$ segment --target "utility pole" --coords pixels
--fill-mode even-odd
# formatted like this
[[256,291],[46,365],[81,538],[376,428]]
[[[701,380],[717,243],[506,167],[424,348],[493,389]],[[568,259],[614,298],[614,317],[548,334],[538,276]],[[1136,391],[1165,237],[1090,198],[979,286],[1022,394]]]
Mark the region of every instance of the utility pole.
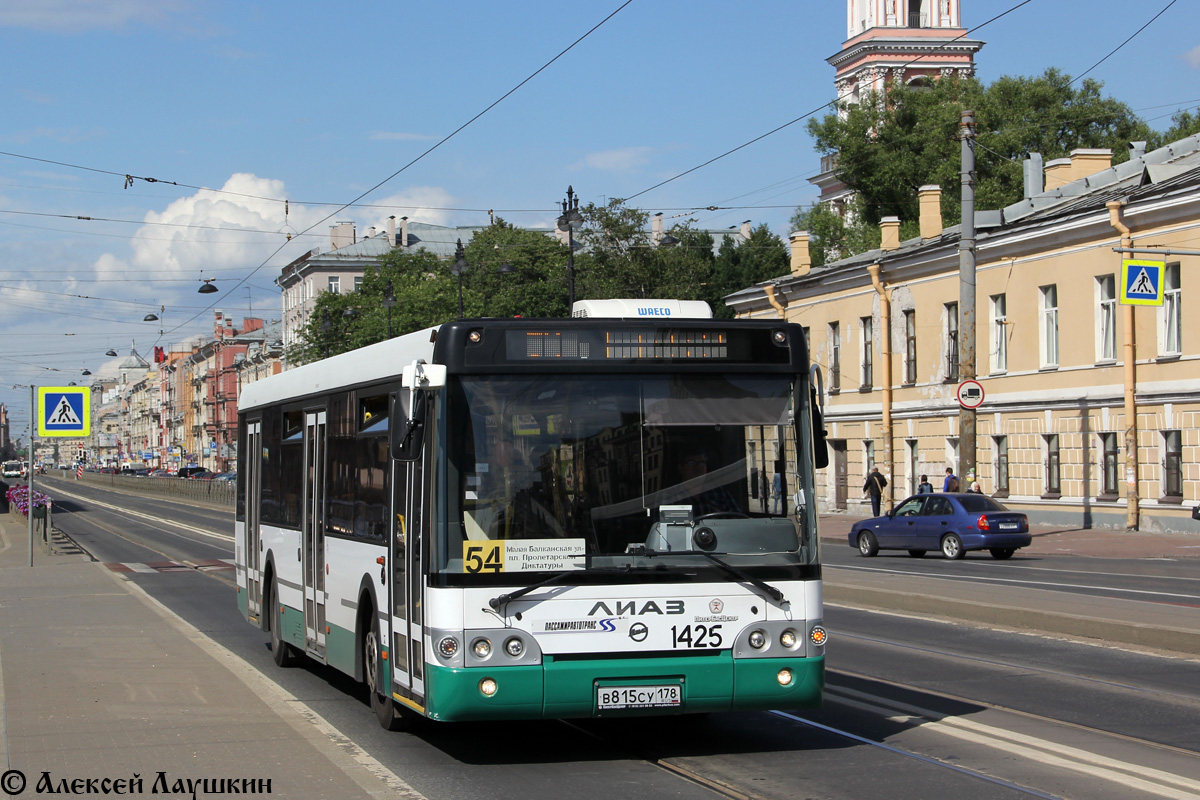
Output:
[[[959,249],[960,281],[959,286],[959,365],[960,381],[976,379],[976,289],[975,216],[975,154],[974,150],[975,124],[973,111],[963,111],[960,120],[962,216]],[[960,404],[959,459],[959,474],[966,490],[965,476],[976,469],[976,410]]]

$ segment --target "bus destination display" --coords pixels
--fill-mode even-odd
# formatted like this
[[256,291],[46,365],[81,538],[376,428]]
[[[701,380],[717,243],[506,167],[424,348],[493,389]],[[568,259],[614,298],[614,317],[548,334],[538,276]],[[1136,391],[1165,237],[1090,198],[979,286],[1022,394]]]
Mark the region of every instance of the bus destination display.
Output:
[[624,360],[647,359],[729,359],[729,337],[726,331],[676,330],[622,330],[575,331],[567,330],[512,331],[507,334],[507,358],[514,360],[539,359],[617,359]]

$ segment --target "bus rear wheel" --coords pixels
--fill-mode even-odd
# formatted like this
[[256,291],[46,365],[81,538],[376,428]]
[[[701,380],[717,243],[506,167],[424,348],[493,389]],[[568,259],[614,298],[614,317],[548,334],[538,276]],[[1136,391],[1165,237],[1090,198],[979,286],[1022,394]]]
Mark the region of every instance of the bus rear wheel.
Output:
[[389,731],[399,731],[407,728],[407,719],[404,713],[391,697],[385,696],[380,690],[379,667],[381,663],[379,641],[377,630],[377,618],[372,608],[369,615],[363,639],[363,675],[370,699],[370,705],[381,727]]

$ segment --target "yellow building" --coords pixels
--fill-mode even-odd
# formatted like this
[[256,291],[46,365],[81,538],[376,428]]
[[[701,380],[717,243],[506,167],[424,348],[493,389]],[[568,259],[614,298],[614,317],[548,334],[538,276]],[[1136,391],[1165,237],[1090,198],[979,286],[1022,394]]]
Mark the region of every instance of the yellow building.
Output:
[[[1184,286],[1196,284],[1200,261],[1200,137],[1194,136],[1149,153],[1134,142],[1129,161],[1113,167],[1109,151],[1082,150],[1033,170],[1024,200],[1005,209],[977,214],[974,338],[976,372],[984,394],[976,415],[976,460],[983,491],[1029,513],[1032,521],[1090,527],[1200,531],[1190,512],[1200,496],[1200,323],[1183,312]],[[872,462],[890,478],[895,500],[913,493],[922,474],[940,491],[946,468],[960,468],[960,348],[971,343],[970,319],[960,314],[959,227],[942,229],[936,187],[922,187],[921,237],[900,243],[897,219],[884,219],[882,248],[811,270],[806,233],[792,235],[792,273],[725,298],[740,317],[784,317],[807,328],[812,358],[825,373],[825,419],[832,457],[820,490],[823,511],[869,509],[861,489]],[[1164,261],[1157,274],[1163,295],[1163,306],[1123,305],[1123,257]],[[1120,248],[1160,253],[1121,253]],[[1131,454],[1126,436],[1138,444]]]

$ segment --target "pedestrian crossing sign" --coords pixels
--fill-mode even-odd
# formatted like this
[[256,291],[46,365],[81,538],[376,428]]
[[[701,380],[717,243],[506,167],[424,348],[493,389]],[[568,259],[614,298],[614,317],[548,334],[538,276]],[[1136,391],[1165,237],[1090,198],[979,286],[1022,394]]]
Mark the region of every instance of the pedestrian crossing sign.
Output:
[[1128,305],[1142,305],[1163,306],[1163,275],[1166,262],[1129,259],[1122,261],[1122,275],[1120,303]]
[[37,391],[37,435],[44,437],[87,437],[90,433],[90,387],[69,386],[67,387],[39,387]]

